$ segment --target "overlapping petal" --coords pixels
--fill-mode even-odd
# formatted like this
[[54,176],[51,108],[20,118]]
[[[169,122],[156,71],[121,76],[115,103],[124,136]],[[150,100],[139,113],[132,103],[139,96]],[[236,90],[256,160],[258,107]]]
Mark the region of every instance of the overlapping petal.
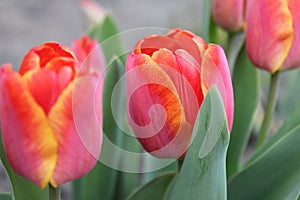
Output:
[[6,155],[13,169],[19,174],[29,179],[36,184],[43,188],[45,187],[50,180],[57,161],[57,142],[54,137],[52,130],[48,122],[47,117],[44,111],[36,102],[22,82],[20,75],[12,71],[12,69],[8,66],[2,66],[0,76],[1,89],[0,87],[1,101],[0,107],[1,119],[2,134]]
[[233,94],[229,69],[224,51],[218,45],[206,45],[203,39],[190,32],[177,29],[173,29],[165,36],[149,36],[138,42],[137,43],[133,52],[129,54],[126,64],[126,91],[128,114],[128,122],[144,148],[154,156],[172,158],[183,158],[189,144],[192,131],[197,114],[200,107],[207,92],[213,85],[217,86],[221,93],[226,111],[228,120],[228,126],[231,131],[233,116]]
[[8,64],[0,68],[0,114],[4,146],[9,162],[17,173],[27,178],[42,188],[50,183],[55,187],[80,177],[89,172],[96,163],[100,153],[102,141],[102,103],[103,77],[105,62],[101,60],[103,56],[100,48],[96,42],[85,37],[77,41],[80,45],[75,48],[77,52],[81,52],[80,63],[69,48],[57,43],[47,43],[31,49],[22,62],[19,74],[13,71]]
[[227,30],[233,31],[237,31],[241,30],[244,26],[245,18],[245,14],[246,0],[213,0],[212,3],[212,13],[214,21],[223,28]]
[[204,91],[205,95],[213,85],[216,85],[220,93],[223,100],[224,106],[227,116],[228,125],[228,129],[231,131],[233,121],[234,105],[233,91],[228,63],[224,52],[222,48],[218,45],[210,44],[205,52],[203,57],[203,61],[201,70],[202,82],[202,90]]
[[277,71],[282,67],[284,62],[287,57],[291,48],[294,37],[293,21],[293,17],[289,9],[289,5],[287,0],[250,0],[247,9],[247,17],[246,40],[246,46],[247,52],[251,61],[257,66],[261,68],[265,69],[273,73]]

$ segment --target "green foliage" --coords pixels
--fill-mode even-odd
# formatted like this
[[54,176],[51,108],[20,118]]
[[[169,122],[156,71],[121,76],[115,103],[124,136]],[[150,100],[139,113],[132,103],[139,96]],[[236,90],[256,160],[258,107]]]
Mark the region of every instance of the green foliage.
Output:
[[269,140],[266,144],[259,149],[248,163],[246,168],[239,174],[232,179],[229,184],[228,191],[229,199],[241,199],[245,200],[249,199],[267,200],[296,199],[299,194],[300,188],[300,150],[299,146],[300,140],[300,103],[295,109],[293,115],[292,113],[283,126],[274,137]]
[[120,57],[123,63],[124,63],[124,59],[125,58],[121,57],[123,53],[122,49],[122,44],[121,39],[118,34],[119,34],[119,30],[117,25],[114,19],[113,20],[113,16],[108,14],[104,19],[103,22],[95,26],[89,31],[89,35],[100,43],[101,47],[102,48],[105,55],[106,61],[109,62],[111,61],[113,56],[115,56]]
[[238,57],[234,70],[233,77],[233,81],[234,97],[235,105],[234,120],[228,152],[227,159],[227,168],[228,172],[227,177],[229,179],[238,172],[240,165],[241,158],[246,147],[250,135],[253,118],[255,113],[259,98],[259,76],[258,71],[251,63],[248,58],[244,47]]
[[12,198],[11,194],[7,193],[0,193],[0,200],[12,200]]
[[214,86],[209,92],[204,101],[201,107],[196,120],[193,132],[194,139],[188,150],[181,170],[170,187],[166,195],[166,199],[171,200],[181,200],[185,199],[194,200],[208,199],[213,200],[219,200],[226,199],[226,170],[225,163],[226,153],[229,141],[229,135],[227,125],[225,118],[225,114],[221,98],[216,88]]
[[173,179],[175,175],[175,172],[168,172],[157,177],[141,187],[142,188],[137,189],[134,193],[127,198],[127,200],[154,200],[152,199],[158,200],[162,200],[169,185]]

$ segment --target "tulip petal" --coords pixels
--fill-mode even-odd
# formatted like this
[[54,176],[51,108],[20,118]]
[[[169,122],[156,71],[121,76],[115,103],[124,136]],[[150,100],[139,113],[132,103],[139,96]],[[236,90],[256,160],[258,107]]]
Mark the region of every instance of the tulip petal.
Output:
[[229,68],[225,54],[223,50],[219,45],[209,44],[203,58],[203,62],[201,67],[202,85],[202,89],[206,95],[209,89],[214,85],[218,88],[224,103],[224,107],[226,112],[228,124],[229,131],[231,131],[233,120],[233,113],[234,105],[233,92],[230,73]]
[[205,41],[201,38],[190,32],[183,30],[178,29],[174,29],[169,33],[168,32],[167,37],[171,38],[181,47],[177,49],[183,49],[188,52],[189,52],[189,54],[193,56],[196,61],[200,64],[202,63],[202,55],[205,49],[206,49],[206,45]]
[[290,11],[293,17],[293,22],[294,36],[291,48],[287,57],[282,67],[282,69],[294,68],[300,66],[300,21],[300,1],[298,0],[289,0],[288,2]]
[[49,43],[51,42],[43,44],[43,45],[32,48],[30,52],[25,56],[22,63],[21,64],[20,69],[19,71],[21,75],[25,74],[28,71],[36,68],[40,68],[45,66],[48,62],[54,58],[58,57],[62,57],[75,59],[75,57],[71,50],[67,47],[53,42]]
[[[203,96],[201,92],[200,77],[200,68],[199,66],[192,56],[188,57],[188,53],[181,49],[176,51],[176,56],[170,51],[166,49],[161,49],[153,53],[152,59],[158,64],[160,68],[164,70],[169,77],[176,88],[178,94],[182,104],[184,108],[186,119],[189,123],[194,124],[197,114],[194,110],[198,110],[203,99]],[[194,61],[195,66],[191,64]],[[185,52],[186,54],[182,53]]]
[[181,47],[171,39],[167,37],[163,36],[153,35],[148,37],[136,44],[134,52],[137,54],[142,54],[140,53],[146,54],[150,56],[156,51],[162,48],[166,48],[173,52],[174,52]]
[[28,89],[30,93],[38,105],[39,104],[42,108],[47,115],[52,106],[56,101],[58,96],[57,77],[55,72],[47,69],[43,69],[41,70],[32,70],[25,74],[22,78],[24,84]]
[[294,33],[293,28],[292,16],[288,8],[288,4],[286,0],[253,0],[249,1],[247,13],[246,43],[246,48],[250,59],[255,65],[259,67],[267,70],[273,73],[280,69],[288,54],[290,50],[292,43]]
[[181,126],[186,120],[184,115],[184,111],[175,87],[170,78],[148,55],[142,54],[135,54],[131,53],[128,57],[126,65],[127,69],[126,78],[126,91],[128,114],[128,121],[144,148],[151,153],[152,152],[157,151],[156,157],[165,157],[167,153],[169,157],[178,157],[184,153],[184,151],[182,151],[179,156],[175,151],[176,147],[173,146],[173,151],[158,151],[167,146],[175,138],[176,138]]
[[212,5],[212,11],[213,17],[217,24],[218,24],[223,28],[228,30],[237,31],[243,28],[244,22],[244,12],[246,1],[247,0],[227,0],[225,3],[224,0],[213,0]]
[[1,68],[0,77],[1,86],[0,90],[1,98],[0,108],[2,131],[4,146],[8,160],[13,169],[19,174],[27,178],[36,184],[43,188],[47,185],[52,175],[56,162],[57,145],[45,114],[42,108],[38,105],[22,83],[21,77],[16,73],[12,71],[10,66],[5,66]]
[[103,108],[100,106],[95,106],[95,104],[101,104],[102,100],[102,91],[96,91],[96,89],[100,89],[103,87],[97,87],[98,76],[90,75],[87,75],[77,78],[75,82],[70,83],[59,97],[56,103],[52,108],[49,114],[49,121],[58,143],[58,153],[57,164],[51,182],[52,186],[57,186],[80,177],[84,175],[90,171],[96,163],[100,153],[102,141],[102,122],[97,120],[102,120],[102,116],[95,116],[96,114],[100,114],[102,110],[96,110]]

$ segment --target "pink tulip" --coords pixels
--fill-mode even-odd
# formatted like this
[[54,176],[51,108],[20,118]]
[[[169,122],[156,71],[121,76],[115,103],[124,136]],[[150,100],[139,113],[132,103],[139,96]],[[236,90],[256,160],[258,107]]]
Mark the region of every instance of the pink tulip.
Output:
[[99,68],[104,68],[104,61],[95,64],[92,58],[88,57],[89,65],[82,65],[83,60],[94,47],[102,58],[101,51],[95,42],[86,37],[74,43],[76,57],[70,48],[53,42],[46,43],[31,49],[25,57],[20,67],[19,72],[15,72],[9,64],[3,65],[0,69],[0,116],[4,149],[11,167],[20,175],[30,180],[43,189],[49,183],[55,187],[84,175],[90,171],[95,164],[100,153],[102,141],[102,130],[94,124],[102,124],[101,106],[92,111],[97,114],[98,120],[94,121],[88,111],[93,105],[88,104],[88,98],[95,97],[98,105],[101,101],[102,90],[99,86],[98,81]]
[[213,44],[206,44],[203,39],[190,32],[178,29],[174,29],[165,36],[153,35],[147,37],[137,43],[134,51],[128,55],[126,66],[126,89],[128,116],[128,121],[133,131],[138,138],[145,150],[158,157],[167,158],[178,158],[183,156],[189,144],[193,128],[198,111],[209,89],[214,85],[216,85],[222,97],[227,116],[229,130],[231,130],[233,118],[233,93],[231,79],[227,61],[223,50],[220,46]]
[[213,0],[212,3],[212,12],[213,18],[218,25],[227,30],[234,31],[238,31],[244,28],[245,18],[245,14],[246,0]]
[[300,66],[300,1],[296,0],[250,0],[247,9],[246,47],[247,52],[251,61],[257,66],[272,73],[282,70],[294,68]]
[[91,25],[96,25],[102,22],[104,19],[106,15],[106,11],[102,7],[100,4],[92,0],[80,0],[80,4],[84,14]]

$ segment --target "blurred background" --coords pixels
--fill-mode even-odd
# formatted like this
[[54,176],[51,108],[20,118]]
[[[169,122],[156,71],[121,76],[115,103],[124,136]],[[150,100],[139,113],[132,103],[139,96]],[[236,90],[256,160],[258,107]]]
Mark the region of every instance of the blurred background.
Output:
[[[87,30],[87,24],[80,8],[80,0],[0,0],[0,65],[7,63],[11,63],[17,69],[28,50],[34,46],[39,45],[47,41],[55,41],[69,46],[73,39],[81,37]],[[119,26],[121,31],[145,27],[154,27],[171,28],[178,27],[189,30],[197,34],[201,31],[201,23],[205,17],[201,11],[205,0],[150,0],[99,0],[105,9],[112,13],[116,20]],[[299,84],[300,76],[300,69],[285,72],[282,77],[278,102],[276,109],[275,121],[272,127],[274,131],[279,128],[295,103],[300,101],[300,92]],[[259,129],[263,114],[264,106],[267,96],[267,92],[270,76],[266,73],[261,71],[261,81],[262,89],[260,94],[261,102],[256,114],[253,135],[255,141],[255,130]],[[0,169],[0,192],[5,192],[9,191],[9,185],[3,169]],[[67,192],[63,192],[63,199],[71,199]],[[63,190],[68,191],[70,187],[65,185]],[[134,42],[141,38],[133,38]]]
[[[33,47],[48,41],[55,41],[69,46],[73,39],[81,37],[88,29],[84,16],[80,7],[80,0],[0,0],[0,65],[7,63],[11,63],[15,69],[18,69],[25,54]],[[117,0],[98,0],[108,12],[112,13],[119,26],[121,31],[145,27],[152,27],[171,28],[178,27],[192,31],[196,33],[201,29],[200,23],[203,18],[199,11],[203,3],[203,0],[187,0],[183,1],[179,0]],[[9,192],[9,184],[1,164],[0,167],[0,192]],[[62,199],[71,199],[69,191],[71,186],[67,184],[63,186]],[[142,38],[132,38],[132,41],[136,41]]]
[[[12,63],[14,68],[18,68],[23,57],[30,48],[34,46],[39,45],[47,41],[56,41],[64,44],[69,45],[74,38],[78,38],[87,31],[87,27],[84,16],[80,10],[80,0],[28,0],[24,1],[16,0],[0,0],[0,63]],[[195,32],[199,32],[202,17],[199,11],[203,3],[203,0],[187,0],[183,1],[177,0],[166,0],[162,1],[158,0],[101,0],[100,2],[106,10],[113,14],[121,30],[122,31],[135,28],[148,27],[157,27],[168,28],[179,27],[190,30]]]

